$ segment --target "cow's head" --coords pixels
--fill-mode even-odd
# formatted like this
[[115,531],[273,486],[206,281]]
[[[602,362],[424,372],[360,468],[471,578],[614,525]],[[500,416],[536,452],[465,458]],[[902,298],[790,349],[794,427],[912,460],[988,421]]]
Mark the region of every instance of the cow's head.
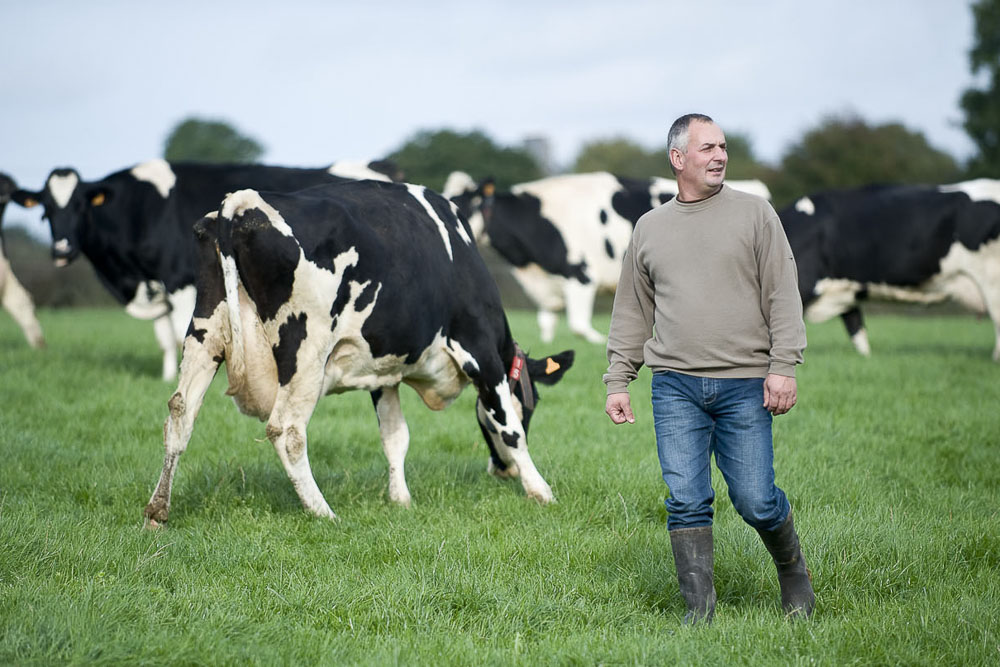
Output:
[[468,221],[477,242],[481,241],[493,210],[495,195],[495,183],[493,178],[489,177],[477,183],[465,172],[457,171],[450,174],[443,189],[442,194],[456,205],[460,214]]
[[57,168],[51,172],[42,191],[35,192],[19,189],[12,194],[12,200],[27,209],[39,205],[43,206],[43,218],[48,221],[53,241],[51,250],[54,263],[58,266],[65,266],[74,260],[80,253],[79,240],[81,227],[90,207],[105,205],[109,194],[103,187],[83,182],[76,170],[69,168]]
[[539,401],[537,384],[552,385],[560,380],[573,363],[575,355],[574,350],[566,350],[557,354],[538,359],[529,358],[515,343],[515,354],[508,376],[508,380],[515,403],[515,408],[519,408],[520,412],[519,416],[526,435],[530,421]]
[[4,210],[12,195],[17,189],[15,181],[6,174],[0,172],[0,225],[2,225],[3,215]]

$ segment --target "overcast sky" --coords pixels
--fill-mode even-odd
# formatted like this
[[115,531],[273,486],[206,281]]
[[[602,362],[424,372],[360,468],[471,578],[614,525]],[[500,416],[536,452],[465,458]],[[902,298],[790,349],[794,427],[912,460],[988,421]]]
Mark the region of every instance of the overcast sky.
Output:
[[[627,136],[650,148],[660,148],[673,118],[691,110],[709,114],[724,128],[748,134],[759,158],[775,163],[789,146],[829,114],[853,112],[870,123],[900,122],[959,159],[968,158],[974,147],[961,128],[960,94],[974,82],[967,61],[974,27],[969,2],[961,0],[778,0],[697,2],[630,0],[367,2],[287,0],[227,2],[24,1],[0,0],[0,128],[0,167],[24,187],[39,189],[52,167],[72,166],[90,180],[162,154],[164,139],[174,124],[191,115],[227,121],[265,146],[265,163],[317,167],[339,159],[376,158],[395,150],[419,129],[481,129],[502,145],[519,145],[526,136],[547,136],[559,164],[569,164],[585,141],[616,136]],[[7,218],[37,224],[37,217],[12,206]]]

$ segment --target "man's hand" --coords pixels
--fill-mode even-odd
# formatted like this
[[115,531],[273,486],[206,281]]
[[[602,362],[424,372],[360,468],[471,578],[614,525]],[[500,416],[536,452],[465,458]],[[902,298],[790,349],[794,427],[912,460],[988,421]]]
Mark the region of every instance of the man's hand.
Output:
[[767,374],[764,385],[764,399],[763,406],[775,416],[787,413],[797,402],[797,387],[795,378],[774,374]]
[[621,424],[626,422],[634,423],[635,419],[631,407],[629,394],[625,392],[608,394],[606,404],[606,412],[611,419],[616,424]]

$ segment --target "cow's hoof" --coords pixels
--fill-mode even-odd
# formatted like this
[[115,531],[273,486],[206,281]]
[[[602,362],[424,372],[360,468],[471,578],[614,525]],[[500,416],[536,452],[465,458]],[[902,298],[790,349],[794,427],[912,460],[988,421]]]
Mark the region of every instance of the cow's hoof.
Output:
[[516,464],[512,463],[503,469],[497,467],[491,457],[488,461],[488,465],[487,470],[489,474],[501,479],[513,479],[519,477],[519,470]]
[[556,502],[552,490],[547,488],[545,489],[528,491],[526,495],[539,503],[545,505]]
[[390,493],[390,501],[399,506],[406,509],[411,509],[411,498],[409,494],[402,496],[394,496]]

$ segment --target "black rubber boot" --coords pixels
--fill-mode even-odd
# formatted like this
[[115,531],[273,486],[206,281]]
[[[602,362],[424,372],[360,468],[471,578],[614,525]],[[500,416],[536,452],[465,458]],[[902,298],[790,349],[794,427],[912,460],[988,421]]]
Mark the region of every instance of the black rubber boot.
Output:
[[685,528],[669,531],[670,540],[676,568],[680,591],[687,605],[687,612],[683,620],[684,625],[694,625],[700,623],[710,624],[714,614],[716,599],[713,575],[714,563],[712,526],[707,527]]
[[777,569],[783,609],[790,618],[806,618],[812,615],[815,604],[815,597],[811,583],[811,574],[807,568],[805,559],[795,530],[791,512],[778,530],[770,531],[756,529],[774,561]]

